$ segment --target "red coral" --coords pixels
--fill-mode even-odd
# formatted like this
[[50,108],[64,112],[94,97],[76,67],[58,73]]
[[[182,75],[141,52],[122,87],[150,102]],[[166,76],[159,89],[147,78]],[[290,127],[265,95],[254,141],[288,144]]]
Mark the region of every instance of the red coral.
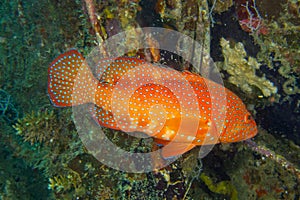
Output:
[[268,34],[268,30],[264,24],[261,16],[259,12],[256,4],[256,0],[236,0],[235,3],[235,7],[237,16],[241,27],[244,31],[254,33],[261,34],[265,35]]
[[260,188],[258,189],[255,190],[255,191],[257,195],[258,198],[260,198],[268,194],[267,190]]

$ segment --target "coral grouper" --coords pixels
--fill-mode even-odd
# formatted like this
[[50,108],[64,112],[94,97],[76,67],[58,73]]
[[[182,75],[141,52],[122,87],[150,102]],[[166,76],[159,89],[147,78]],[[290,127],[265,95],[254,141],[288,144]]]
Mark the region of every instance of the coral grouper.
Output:
[[[251,138],[257,134],[257,128],[255,122],[239,97],[229,90],[220,85],[191,72],[186,71],[180,72],[161,65],[148,63],[142,59],[123,57],[102,59],[96,63],[95,71],[91,70],[83,56],[77,50],[71,50],[58,56],[51,64],[48,70],[48,93],[53,104],[58,107],[76,106],[82,104],[90,103],[94,104],[91,113],[100,125],[108,128],[130,132],[142,132],[154,138],[159,143],[165,145],[171,142],[168,148],[163,148],[162,155],[166,157],[180,155],[198,145],[206,145],[235,142]],[[226,100],[223,107],[218,105],[218,101]],[[213,112],[219,114],[213,116]]]

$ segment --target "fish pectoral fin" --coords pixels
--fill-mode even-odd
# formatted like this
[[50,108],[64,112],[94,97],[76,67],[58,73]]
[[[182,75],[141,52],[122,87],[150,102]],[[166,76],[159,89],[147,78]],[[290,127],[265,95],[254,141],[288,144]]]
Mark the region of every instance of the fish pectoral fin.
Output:
[[96,105],[92,104],[89,108],[91,114],[94,120],[101,126],[117,130],[120,130],[111,112],[110,112],[106,110],[101,107],[99,107]]
[[170,142],[170,143],[162,148],[162,152],[161,153],[164,158],[167,158],[181,155],[195,147],[197,145],[186,143],[182,143]]

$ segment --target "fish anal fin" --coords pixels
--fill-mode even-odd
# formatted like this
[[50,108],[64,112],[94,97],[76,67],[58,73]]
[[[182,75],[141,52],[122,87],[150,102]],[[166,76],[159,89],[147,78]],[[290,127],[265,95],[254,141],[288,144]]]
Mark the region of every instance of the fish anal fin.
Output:
[[174,143],[170,143],[162,148],[162,153],[161,153],[164,158],[167,158],[181,155],[195,147],[197,145],[186,143],[178,143],[172,142]]
[[156,144],[165,146],[171,142],[169,141],[156,138],[154,138],[154,141]]

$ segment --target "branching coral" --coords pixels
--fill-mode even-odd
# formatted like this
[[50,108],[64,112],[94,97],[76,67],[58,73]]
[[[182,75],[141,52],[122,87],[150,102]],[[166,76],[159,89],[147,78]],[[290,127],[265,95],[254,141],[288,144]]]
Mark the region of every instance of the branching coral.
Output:
[[277,92],[277,88],[273,84],[273,83],[268,80],[264,77],[258,77],[256,74],[256,70],[259,70],[260,65],[255,58],[251,57],[247,57],[246,52],[242,43],[238,43],[232,48],[227,40],[222,38],[220,43],[222,47],[222,51],[225,59],[223,65],[220,67],[227,72],[230,76],[229,78],[229,82],[241,88],[245,93],[252,94],[254,91],[254,87],[258,88],[262,93],[265,97],[269,97]]

